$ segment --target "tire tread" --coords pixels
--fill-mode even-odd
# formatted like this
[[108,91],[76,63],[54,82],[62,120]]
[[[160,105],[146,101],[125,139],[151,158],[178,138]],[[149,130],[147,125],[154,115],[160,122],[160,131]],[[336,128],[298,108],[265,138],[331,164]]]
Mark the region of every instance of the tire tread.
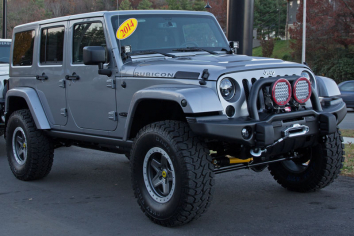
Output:
[[50,172],[52,167],[54,155],[54,146],[50,138],[45,135],[42,131],[37,129],[31,114],[29,110],[25,109],[21,110],[18,110],[11,114],[9,121],[10,124],[11,120],[16,118],[22,121],[28,131],[28,136],[27,138],[28,146],[31,147],[28,151],[27,158],[30,158],[30,163],[27,170],[25,174],[21,175],[16,171],[15,167],[11,164],[12,152],[12,135],[14,134],[7,133],[6,139],[7,147],[7,153],[11,170],[18,179],[26,181],[41,179],[47,176]]
[[[186,173],[188,177],[184,179],[182,194],[182,204],[179,204],[178,208],[173,216],[164,220],[158,219],[149,214],[145,209],[144,205],[139,197],[134,181],[132,181],[135,196],[142,210],[149,219],[160,225],[171,227],[185,224],[200,217],[204,213],[205,213],[212,200],[214,180],[214,169],[211,158],[209,155],[209,151],[204,143],[190,129],[187,124],[177,121],[161,121],[145,126],[138,134],[133,144],[133,148],[131,153],[131,157],[134,157],[134,148],[137,140],[147,132],[153,131],[165,133],[165,136],[169,137],[171,142],[177,147],[183,158],[184,164],[182,172]],[[131,166],[132,166],[132,179],[134,179],[134,158],[132,158]]]

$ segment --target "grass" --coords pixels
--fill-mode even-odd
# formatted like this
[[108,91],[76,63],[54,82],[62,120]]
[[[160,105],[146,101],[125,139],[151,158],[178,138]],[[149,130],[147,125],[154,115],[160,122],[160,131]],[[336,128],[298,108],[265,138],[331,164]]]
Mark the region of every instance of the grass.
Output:
[[[288,40],[276,40],[275,43],[273,51],[273,54],[270,56],[273,58],[283,59],[287,60],[291,60],[291,56],[292,50],[290,47],[290,41]],[[262,47],[257,47],[253,49],[253,56],[263,56],[262,53]]]
[[354,144],[345,144],[345,161],[343,164],[342,172],[340,173],[343,175],[354,177]]
[[340,129],[341,133],[342,136],[345,137],[353,137],[354,139],[354,130],[346,129]]

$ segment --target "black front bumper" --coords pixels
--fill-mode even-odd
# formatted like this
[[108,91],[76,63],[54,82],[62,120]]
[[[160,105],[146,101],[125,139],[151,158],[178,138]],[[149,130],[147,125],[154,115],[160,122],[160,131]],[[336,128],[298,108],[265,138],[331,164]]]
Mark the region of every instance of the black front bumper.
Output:
[[[225,115],[202,117],[194,117],[186,118],[193,132],[203,137],[210,138],[236,143],[246,144],[251,147],[257,147],[261,148],[272,144],[284,136],[284,131],[296,124],[307,126],[310,130],[302,136],[316,136],[334,133],[338,125],[344,118],[347,112],[346,106],[341,98],[329,98],[326,102],[321,105],[317,103],[321,108],[292,112],[271,115],[264,119],[258,119],[247,117],[242,117],[231,119],[227,118]],[[252,135],[247,139],[243,138],[241,131],[246,127],[251,130]]]

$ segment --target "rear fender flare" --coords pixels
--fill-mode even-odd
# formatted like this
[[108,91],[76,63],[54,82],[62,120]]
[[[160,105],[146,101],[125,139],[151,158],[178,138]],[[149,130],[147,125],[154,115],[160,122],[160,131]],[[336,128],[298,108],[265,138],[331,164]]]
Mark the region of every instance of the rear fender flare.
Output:
[[47,129],[51,129],[50,125],[47,118],[41,103],[38,96],[36,92],[33,88],[25,87],[21,87],[17,88],[11,89],[7,92],[6,96],[5,105],[5,114],[9,114],[8,113],[10,109],[9,106],[9,102],[12,96],[13,97],[20,97],[24,99],[25,100],[30,111],[37,128],[43,130]]

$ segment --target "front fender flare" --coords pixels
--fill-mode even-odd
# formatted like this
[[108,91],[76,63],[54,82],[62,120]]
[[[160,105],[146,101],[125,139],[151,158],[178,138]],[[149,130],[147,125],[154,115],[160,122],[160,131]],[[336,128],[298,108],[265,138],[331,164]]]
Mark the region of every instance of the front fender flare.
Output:
[[[137,107],[140,102],[147,99],[164,100],[174,101],[180,105],[184,113],[191,114],[210,112],[221,112],[223,108],[215,91],[211,88],[194,85],[175,85],[167,84],[165,85],[160,85],[152,86],[136,92],[133,96],[130,105],[128,113],[127,120],[125,127],[126,132],[123,138],[126,140],[130,131],[135,112]],[[183,107],[181,104],[182,99],[187,101],[187,105]]]
[[17,88],[11,89],[7,92],[6,96],[5,105],[5,114],[7,114],[9,110],[9,101],[11,97],[20,97],[24,99],[25,100],[30,111],[37,128],[38,129],[51,129],[51,128],[48,121],[36,91],[32,88],[26,87],[21,87]]
[[329,97],[338,96],[341,94],[337,84],[336,83],[333,79],[321,76],[316,76],[316,80],[318,89],[318,95],[321,97]]

